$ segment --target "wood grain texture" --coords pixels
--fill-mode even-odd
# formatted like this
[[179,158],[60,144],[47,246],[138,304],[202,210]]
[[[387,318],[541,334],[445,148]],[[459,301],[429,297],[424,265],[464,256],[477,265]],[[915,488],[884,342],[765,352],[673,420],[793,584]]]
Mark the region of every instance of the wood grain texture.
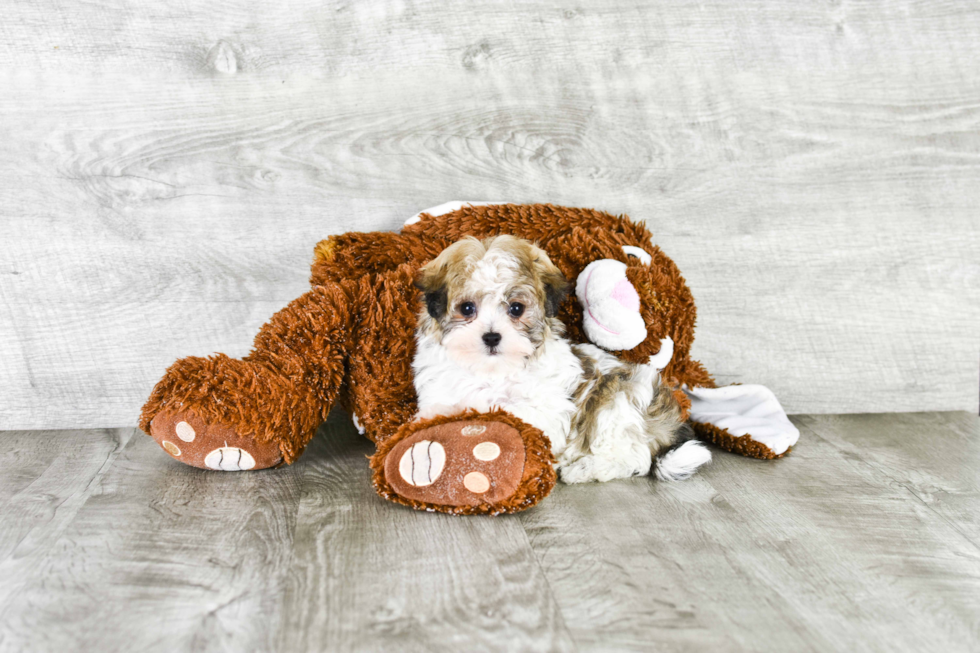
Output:
[[282,651],[462,651],[574,651],[565,623],[519,520],[512,518],[476,519],[413,511],[384,501],[374,493],[365,459],[373,447],[343,418],[325,426],[307,454],[314,457],[301,499],[294,542],[293,562],[285,595],[279,645]]
[[[937,465],[939,455],[920,455],[938,440],[945,452],[973,461],[980,445],[980,420],[970,414],[929,414],[918,416],[866,416],[862,419],[808,417],[800,421],[804,438],[790,457],[773,462],[751,461],[720,453],[705,473],[684,484],[652,484],[646,479],[588,487],[562,487],[557,498],[520,517],[580,650],[650,650],[654,643],[666,650],[973,651],[980,642],[980,556],[976,540],[963,531],[976,521],[960,511],[976,507],[976,493],[959,493],[962,503],[944,512],[933,508],[900,478],[928,476],[939,488],[976,487],[975,465],[960,479],[967,464]],[[880,461],[889,460],[907,465],[896,468]]]
[[[800,421],[816,432],[845,456],[860,456],[894,484],[904,488],[927,508],[942,518],[967,541],[980,549],[980,513],[975,508],[975,503],[980,500],[980,451],[976,445],[980,433],[976,417],[965,413],[950,414],[939,421],[934,413],[894,415],[801,416]],[[923,437],[924,433],[935,433],[937,421],[942,425],[936,437]]]
[[[248,651],[271,650],[274,641],[268,624],[277,621],[282,585],[289,562],[303,463],[270,473],[238,474],[207,474],[167,458],[150,438],[140,435],[131,439],[67,527],[49,541],[45,557],[10,561],[4,568],[19,582],[0,608],[0,649],[42,651],[85,650],[132,650],[151,651],[206,650]],[[78,443],[68,434],[50,446],[63,457]],[[88,480],[78,479],[83,488]]]
[[367,460],[370,444],[354,432],[345,415],[335,412],[296,466],[259,472],[219,473],[180,466],[134,430],[0,433],[0,531],[0,651],[304,651],[540,650],[545,651],[973,651],[980,647],[980,543],[976,517],[980,509],[980,417],[960,412],[890,415],[802,416],[795,420],[805,435],[791,456],[775,461],[757,461],[719,452],[710,466],[689,482],[669,484],[646,478],[577,486],[558,485],[552,495],[533,510],[510,517],[454,517],[413,511],[381,500],[370,488]]
[[0,428],[102,427],[131,424],[154,382],[176,357],[220,351],[240,356],[263,321],[305,289],[313,243],[330,234],[353,230],[396,229],[409,214],[450,199],[493,198],[593,206],[648,221],[657,242],[684,270],[700,308],[695,353],[722,382],[758,382],[770,386],[791,413],[977,409],[980,392],[980,250],[978,129],[980,125],[980,8],[969,0],[922,2],[847,1],[805,6],[785,0],[651,4],[625,0],[574,4],[265,2],[213,3],[193,11],[181,2],[140,3],[111,0],[57,5],[14,0],[0,16],[0,375]]
[[107,470],[131,437],[135,428],[110,430],[22,432],[2,435],[0,453],[0,513],[3,517],[0,537],[0,610],[18,595],[23,578],[15,570],[30,570],[32,561],[37,562],[49,553],[56,539],[62,534],[97,487],[99,478]]
[[[41,650],[40,641],[33,633],[18,633],[9,626],[8,616],[23,607],[24,591],[38,580],[38,576],[61,554],[57,544],[88,500],[98,489],[101,476],[106,473],[136,430],[130,429],[0,433],[0,536],[0,651]],[[48,579],[59,587],[60,579]],[[64,636],[71,638],[70,630]]]

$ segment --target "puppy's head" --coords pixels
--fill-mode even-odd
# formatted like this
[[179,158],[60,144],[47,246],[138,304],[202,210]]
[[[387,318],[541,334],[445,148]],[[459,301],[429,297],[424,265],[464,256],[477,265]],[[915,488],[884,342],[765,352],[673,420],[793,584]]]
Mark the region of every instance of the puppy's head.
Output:
[[420,332],[436,338],[456,362],[473,372],[489,375],[500,375],[522,369],[548,339],[561,334],[561,324],[555,317],[567,291],[568,283],[543,250],[526,240],[504,235],[481,240],[470,237],[453,244],[422,269],[416,285],[425,293],[426,310],[420,319]]

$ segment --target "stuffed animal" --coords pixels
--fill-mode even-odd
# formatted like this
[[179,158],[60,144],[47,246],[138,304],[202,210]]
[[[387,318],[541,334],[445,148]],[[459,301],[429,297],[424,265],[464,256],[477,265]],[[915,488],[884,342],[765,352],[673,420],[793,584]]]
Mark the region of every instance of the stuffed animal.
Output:
[[337,402],[351,415],[356,429],[375,443],[376,451],[370,460],[375,488],[382,497],[414,508],[460,514],[516,512],[531,507],[547,495],[557,481],[549,442],[539,430],[500,410],[417,420],[412,370],[417,318],[425,303],[416,285],[418,269],[460,238],[509,234],[538,243],[575,288],[557,312],[573,342],[590,342],[631,363],[653,363],[673,389],[697,436],[723,449],[755,458],[779,458],[788,452],[800,435],[771,392],[762,386],[740,385],[718,388],[704,367],[690,357],[696,314],[693,297],[675,264],[657,247],[645,225],[595,210],[546,205],[453,202],[422,212],[407,221],[401,232],[349,233],[330,237],[315,246],[310,290],[273,316],[256,336],[251,354],[239,360],[221,354],[177,360],[157,384],[142,411],[140,424],[174,459],[196,467],[226,471],[259,469],[294,463]]

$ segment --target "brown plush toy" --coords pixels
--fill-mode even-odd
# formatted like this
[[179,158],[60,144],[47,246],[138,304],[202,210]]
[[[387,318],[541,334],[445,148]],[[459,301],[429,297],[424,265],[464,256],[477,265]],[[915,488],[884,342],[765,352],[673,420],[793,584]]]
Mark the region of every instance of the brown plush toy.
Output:
[[[269,468],[296,461],[337,401],[353,416],[355,426],[377,445],[371,463],[375,487],[382,497],[416,508],[460,514],[517,512],[534,505],[549,493],[557,479],[549,442],[539,430],[500,410],[417,421],[412,369],[417,318],[424,305],[415,283],[419,269],[460,237],[508,234],[537,242],[577,290],[564,301],[558,316],[567,326],[567,337],[574,342],[590,342],[634,363],[656,362],[664,380],[672,385],[697,435],[726,450],[758,458],[780,458],[799,436],[771,392],[761,386],[741,385],[718,388],[701,364],[690,358],[696,312],[692,295],[674,263],[653,244],[650,232],[642,224],[594,210],[553,206],[453,202],[418,214],[400,232],[346,233],[316,244],[310,290],[272,317],[255,338],[253,351],[241,360],[221,355],[181,358],[168,369],[143,408],[139,426],[177,460],[196,467],[227,471]],[[413,447],[430,442],[441,442],[445,454],[424,480],[412,479]],[[620,292],[628,282],[632,302]]]

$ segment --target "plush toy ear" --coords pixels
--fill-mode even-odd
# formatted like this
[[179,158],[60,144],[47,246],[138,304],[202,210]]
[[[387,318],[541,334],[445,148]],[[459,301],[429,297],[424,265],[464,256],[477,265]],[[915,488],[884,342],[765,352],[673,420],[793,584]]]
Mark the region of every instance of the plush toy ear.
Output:
[[446,314],[448,306],[448,292],[445,283],[444,276],[424,267],[414,285],[418,288],[423,291],[426,304],[427,311],[433,319],[440,319]]

